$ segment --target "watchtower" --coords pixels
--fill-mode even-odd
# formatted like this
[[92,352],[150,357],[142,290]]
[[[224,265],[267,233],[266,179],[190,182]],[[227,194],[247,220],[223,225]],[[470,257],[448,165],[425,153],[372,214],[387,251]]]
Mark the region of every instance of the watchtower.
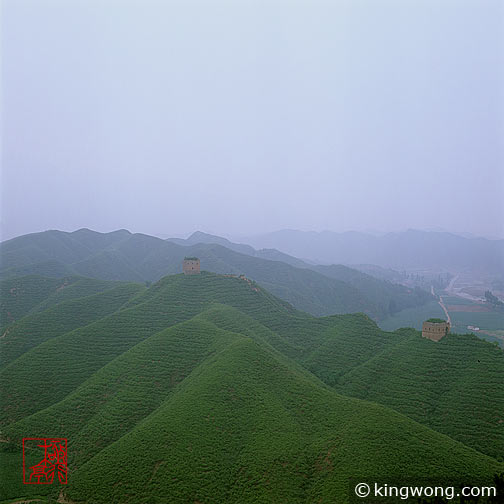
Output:
[[422,331],[422,336],[431,340],[437,342],[450,332],[450,323],[446,321],[441,319],[432,318],[423,322]]
[[186,274],[200,274],[200,262],[199,258],[195,257],[185,257],[183,261],[183,273]]

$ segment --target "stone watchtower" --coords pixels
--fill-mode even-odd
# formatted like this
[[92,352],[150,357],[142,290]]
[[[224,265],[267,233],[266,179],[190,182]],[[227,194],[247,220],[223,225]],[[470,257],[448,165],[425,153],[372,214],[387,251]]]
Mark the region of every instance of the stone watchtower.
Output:
[[422,336],[429,339],[437,342],[450,332],[450,323],[444,320],[435,318],[431,318],[424,322],[422,328]]
[[183,261],[183,273],[186,274],[200,274],[200,262],[199,258],[195,257],[185,257]]

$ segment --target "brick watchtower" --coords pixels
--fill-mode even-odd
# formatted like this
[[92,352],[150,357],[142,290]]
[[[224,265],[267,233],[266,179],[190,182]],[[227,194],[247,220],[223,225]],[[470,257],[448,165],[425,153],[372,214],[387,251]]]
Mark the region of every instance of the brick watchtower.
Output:
[[199,258],[195,257],[185,257],[183,261],[183,273],[186,274],[200,274],[200,262]]
[[422,332],[422,336],[437,342],[450,332],[450,323],[441,319],[436,319],[432,318],[424,322],[423,321]]

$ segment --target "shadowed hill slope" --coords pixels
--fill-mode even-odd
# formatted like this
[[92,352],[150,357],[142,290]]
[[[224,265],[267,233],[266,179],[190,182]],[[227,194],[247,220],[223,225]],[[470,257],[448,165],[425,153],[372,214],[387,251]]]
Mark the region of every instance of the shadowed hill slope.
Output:
[[31,275],[20,277],[12,277],[0,281],[0,328],[33,311],[40,311],[62,301],[73,299],[97,293],[113,287],[118,283],[75,276],[60,278],[45,277],[37,275]]
[[[0,369],[14,360],[30,349],[48,340],[89,324],[117,311],[133,297],[144,289],[143,285],[125,283],[96,294],[84,295],[93,290],[90,288],[93,280],[84,282],[87,288],[81,291],[82,297],[72,299],[76,294],[76,289],[69,293],[70,299],[53,305],[54,295],[49,296],[47,302],[37,306],[37,311],[22,318],[5,329],[0,340]],[[96,281],[96,289],[103,288],[103,282]],[[43,310],[40,305],[46,305],[50,306]]]

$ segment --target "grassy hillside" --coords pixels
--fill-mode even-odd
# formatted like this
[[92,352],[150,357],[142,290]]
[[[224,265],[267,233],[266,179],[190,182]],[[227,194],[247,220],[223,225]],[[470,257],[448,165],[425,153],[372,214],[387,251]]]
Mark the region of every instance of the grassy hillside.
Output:
[[0,244],[0,254],[2,258],[1,278],[31,274],[44,274],[52,276],[61,276],[70,274],[109,280],[144,282],[154,282],[166,275],[180,273],[183,257],[188,255],[200,257],[202,269],[223,274],[244,274],[297,308],[317,316],[341,313],[364,312],[376,319],[380,319],[405,307],[423,303],[425,299],[417,293],[347,268],[332,267],[314,271],[312,267],[300,260],[274,250],[255,251],[251,247],[234,244],[224,239],[200,233],[193,235],[190,240],[167,241],[143,234],[131,234],[125,230],[104,234],[83,229],[72,233],[53,231],[23,236]]
[[380,280],[369,275],[348,267],[341,265],[334,265],[326,266],[323,265],[319,266],[312,266],[312,269],[326,276],[334,278],[347,283],[362,292],[365,292],[367,297],[372,300],[380,311],[379,318],[382,319],[394,315],[403,310],[410,308],[423,306],[434,299],[429,293],[419,288],[412,289],[383,280]]
[[[404,475],[428,476],[433,468],[423,463],[425,459],[433,459],[440,476],[471,474],[483,477],[497,467],[491,459],[467,450],[464,446],[378,406],[347,399],[308,380],[277,360],[274,356],[252,340],[238,336],[213,358],[207,360],[178,387],[156,412],[115,443],[99,453],[78,470],[69,496],[81,501],[92,493],[95,502],[131,499],[135,501],[158,500],[169,494],[171,502],[340,502],[347,497],[350,476]],[[138,465],[138,450],[141,445],[146,452]]]
[[[2,443],[0,447],[4,476],[0,499],[32,496],[42,490],[20,484],[20,438],[40,435],[68,437],[71,481],[64,491],[69,499],[91,503],[122,502],[161,502],[167,494],[172,502],[342,502],[347,494],[349,477],[448,477],[487,478],[504,467],[497,459],[504,444],[499,420],[504,404],[498,381],[504,370],[501,351],[487,343],[466,337],[437,344],[421,339],[416,332],[384,333],[365,315],[341,315],[317,318],[294,309],[253,282],[207,273],[196,276],[177,275],[164,278],[149,288],[133,284],[119,285],[98,294],[65,301],[24,317],[8,328],[9,363],[0,371],[0,423]],[[343,396],[341,392],[383,403],[399,412],[380,405]],[[395,360],[405,363],[383,372]]]
[[[217,277],[211,273],[195,277],[181,275],[166,277],[127,307],[85,326],[47,340],[23,354],[0,371],[0,386],[4,392],[8,391],[9,404],[3,400],[0,410],[0,424],[12,422],[62,399],[71,391],[101,367],[120,354],[156,332],[194,316],[211,303],[219,302],[243,308],[248,313],[260,313],[260,317],[269,317],[268,311],[293,311],[292,307],[264,292],[256,292],[247,282],[232,278]],[[59,380],[53,380],[53,376],[60,376]],[[45,386],[48,382],[52,383],[51,387]],[[65,361],[65,367],[60,366]],[[13,346],[15,340],[11,338]]]
[[[53,295],[49,296],[46,303],[40,303],[44,305],[49,304],[49,308],[26,316],[6,328],[0,340],[0,369],[11,362],[24,353],[42,343],[55,337],[85,326],[108,315],[117,311],[135,295],[145,288],[137,284],[122,284],[99,293],[65,301],[52,305],[55,300]],[[87,288],[83,290],[77,288],[78,281],[74,284],[76,288],[70,293],[70,297],[75,296],[77,289],[82,294],[92,291],[91,287],[92,281],[85,280],[84,284]],[[104,287],[100,281],[95,281],[97,288]]]
[[32,275],[48,277],[58,278],[76,275],[76,271],[70,266],[56,260],[51,260],[47,261],[44,261],[32,263],[27,263],[20,266],[16,266],[7,268],[2,268],[0,271],[0,278],[4,279],[7,278],[28,276]]
[[403,330],[404,339],[392,347],[386,348],[371,359],[349,371],[336,383],[336,389],[342,393],[387,405],[440,432],[445,433],[475,449],[504,461],[504,352],[492,344],[484,342],[473,335],[450,334],[437,343],[421,337],[416,331]]
[[21,277],[11,277],[0,281],[0,327],[6,326],[33,311],[40,311],[60,302],[97,293],[113,287],[117,283],[79,277],[75,276],[60,278],[43,277],[38,275],[30,275]]
[[8,325],[26,314],[38,304],[44,301],[50,294],[54,292],[64,283],[58,279],[35,276],[29,276],[21,278],[12,278],[0,281],[0,327]]
[[59,303],[97,294],[121,285],[121,282],[113,281],[109,281],[92,278],[80,277],[63,278],[63,282],[56,291],[49,296],[42,302],[33,308],[29,313],[39,312],[44,310]]

